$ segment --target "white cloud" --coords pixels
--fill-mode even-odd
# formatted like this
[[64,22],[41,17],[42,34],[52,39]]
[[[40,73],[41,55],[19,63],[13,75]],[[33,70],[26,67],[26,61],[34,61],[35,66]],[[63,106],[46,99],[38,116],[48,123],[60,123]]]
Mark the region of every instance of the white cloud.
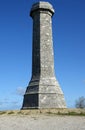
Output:
[[0,106],[3,105],[3,102],[0,101]]
[[85,84],[85,80],[83,80],[84,85]]
[[20,103],[17,101],[12,101],[11,103],[16,105]]
[[9,103],[8,99],[4,99],[0,101],[0,106],[5,105],[3,104],[8,104]]
[[9,100],[10,101],[5,101],[4,98],[1,102],[0,100],[0,110],[9,110],[20,109],[21,105],[22,104],[18,101],[17,100],[13,101]]
[[83,85],[85,85],[85,80],[82,81]]
[[16,89],[16,93],[21,96],[23,96],[25,94],[26,88],[19,87]]

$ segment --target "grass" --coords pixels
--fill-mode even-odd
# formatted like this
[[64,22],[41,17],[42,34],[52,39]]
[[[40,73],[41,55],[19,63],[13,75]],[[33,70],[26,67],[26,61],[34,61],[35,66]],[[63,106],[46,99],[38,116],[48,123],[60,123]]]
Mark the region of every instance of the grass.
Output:
[[15,111],[10,111],[6,114],[10,114],[10,115],[15,113],[13,112]]
[[85,116],[85,109],[31,109],[29,110],[14,110],[4,111],[0,111],[0,115],[32,115],[30,114],[34,115],[38,115],[36,114],[42,115],[40,114],[44,115],[48,114],[46,115],[60,115],[73,116]]
[[53,111],[48,111],[47,114],[51,115],[49,114],[57,115],[61,115],[74,116],[85,116],[85,109],[83,112],[81,108],[81,111],[80,109],[75,111],[75,110],[76,109],[72,110],[67,109],[67,111],[63,111],[61,110],[57,112],[56,111],[52,112]]
[[73,112],[63,113],[58,112],[58,115],[67,115],[70,116],[68,115],[73,116],[85,116],[85,113],[81,112],[79,113],[72,111]]
[[6,111],[0,111],[0,115],[6,114]]

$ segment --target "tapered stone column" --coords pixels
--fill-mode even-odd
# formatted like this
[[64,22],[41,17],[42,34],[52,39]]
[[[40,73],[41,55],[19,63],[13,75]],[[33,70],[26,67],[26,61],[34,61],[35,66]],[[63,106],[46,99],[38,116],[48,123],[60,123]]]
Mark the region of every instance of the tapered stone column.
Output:
[[51,4],[47,2],[39,2],[35,4],[32,7],[30,14],[33,20],[33,41],[32,60],[32,77],[30,82],[26,90],[24,97],[22,109],[35,108],[66,108],[66,106],[63,93],[60,87],[58,82],[55,77],[54,68],[54,57],[53,48],[52,29],[52,17],[54,13],[54,10]]

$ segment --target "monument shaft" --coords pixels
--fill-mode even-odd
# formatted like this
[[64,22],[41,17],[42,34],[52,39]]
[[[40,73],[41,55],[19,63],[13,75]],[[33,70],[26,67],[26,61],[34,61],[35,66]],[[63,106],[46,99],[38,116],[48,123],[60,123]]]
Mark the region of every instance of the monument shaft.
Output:
[[53,48],[52,29],[52,17],[54,13],[54,10],[51,4],[47,2],[40,2],[33,5],[31,10],[30,15],[32,17],[33,21],[33,41],[32,60],[32,77],[30,82],[27,88],[25,93],[24,98],[22,109],[35,108],[66,108],[66,106],[63,93],[55,77],[54,68],[54,59]]
[[32,69],[33,73],[32,71],[32,76],[36,78],[37,76],[45,77],[52,76],[53,78],[54,73],[54,69],[53,54],[53,49],[52,44],[53,46],[52,39],[52,24],[51,26],[52,22],[51,19],[52,13],[49,12],[49,10],[41,10],[38,12],[39,11],[33,12],[36,14],[31,14],[33,18],[33,62]]

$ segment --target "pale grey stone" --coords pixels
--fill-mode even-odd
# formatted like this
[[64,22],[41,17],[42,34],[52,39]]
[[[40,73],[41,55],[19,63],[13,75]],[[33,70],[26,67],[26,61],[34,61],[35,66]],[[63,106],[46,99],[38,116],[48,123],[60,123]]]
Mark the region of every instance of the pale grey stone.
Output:
[[24,98],[22,109],[35,108],[66,108],[66,105],[63,92],[62,91],[58,82],[55,77],[54,66],[54,58],[53,47],[52,28],[52,17],[54,13],[54,10],[51,4],[47,2],[39,2],[33,5],[31,10],[30,15],[33,19],[33,42],[32,61],[32,77],[30,82],[25,93]]

